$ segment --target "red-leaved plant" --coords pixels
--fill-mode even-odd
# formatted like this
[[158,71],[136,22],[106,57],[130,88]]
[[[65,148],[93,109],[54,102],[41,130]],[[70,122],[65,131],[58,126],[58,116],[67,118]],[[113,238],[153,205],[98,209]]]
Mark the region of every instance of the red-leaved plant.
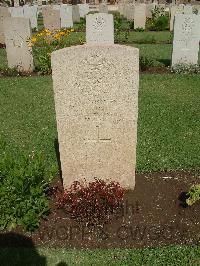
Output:
[[95,179],[94,181],[87,184],[82,183],[78,181],[73,182],[70,188],[66,190],[62,193],[56,195],[57,201],[57,206],[59,209],[63,209],[68,216],[80,222],[86,222],[90,224],[95,224],[100,222],[104,222],[110,219],[111,215],[117,212],[118,209],[122,204],[125,191],[118,182],[111,181],[107,182],[103,180],[99,179]]

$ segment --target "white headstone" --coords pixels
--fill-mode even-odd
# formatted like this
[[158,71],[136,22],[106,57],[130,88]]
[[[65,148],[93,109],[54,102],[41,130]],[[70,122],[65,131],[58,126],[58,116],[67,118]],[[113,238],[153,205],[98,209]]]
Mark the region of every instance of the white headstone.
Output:
[[87,4],[78,4],[80,17],[84,18],[89,12],[89,5]]
[[5,43],[4,32],[4,26],[3,28],[4,20],[9,17],[10,17],[10,13],[7,7],[0,7],[0,44],[4,44]]
[[80,16],[79,9],[78,5],[72,5],[72,15],[73,21],[74,23],[79,22],[80,22]]
[[73,27],[72,12],[72,7],[73,6],[64,4],[62,5],[61,6],[60,10],[61,24],[61,28],[66,28]]
[[100,3],[99,6],[99,13],[108,13],[108,7],[106,3]]
[[193,14],[193,9],[192,5],[185,5],[184,8],[184,14]]
[[37,7],[35,6],[26,6],[26,4],[23,8],[24,16],[25,18],[29,18],[30,19],[31,27],[33,28],[37,28]]
[[146,4],[139,4],[135,5],[134,21],[134,29],[141,28],[145,29],[146,21]]
[[100,13],[96,13],[94,14],[90,14],[86,16],[86,40],[87,44],[114,44],[114,30],[113,15],[111,14]]
[[175,15],[174,32],[173,44],[172,61],[172,66],[176,65],[177,64],[197,64],[198,62],[199,41],[200,37],[200,16],[194,15],[186,15],[181,14],[181,15]]
[[19,17],[11,18],[13,17],[5,19],[4,24],[4,30],[5,38],[6,50],[7,54],[8,66],[11,68],[15,67],[19,70],[21,71],[25,71],[29,72],[33,70],[33,62],[32,51],[31,47],[28,47],[28,43],[27,42],[31,35],[30,21],[26,18],[17,18]]
[[174,19],[175,15],[180,14],[184,13],[183,12],[183,6],[179,5],[180,6],[171,6],[170,13],[170,31],[174,30],[173,29]]
[[11,13],[11,17],[24,17],[23,7],[19,6],[21,7],[10,7],[9,10]]

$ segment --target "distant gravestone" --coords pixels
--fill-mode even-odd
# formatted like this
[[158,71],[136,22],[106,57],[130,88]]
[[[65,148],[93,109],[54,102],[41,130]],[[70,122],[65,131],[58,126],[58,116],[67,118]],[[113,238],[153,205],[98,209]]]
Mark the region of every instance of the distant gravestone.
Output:
[[94,14],[90,14],[86,16],[86,43],[89,44],[114,44],[114,30],[113,15],[111,14],[100,13],[96,13]]
[[11,16],[9,11],[7,7],[0,7],[0,44],[4,44],[5,43],[4,30],[3,26],[4,22],[5,19],[10,17]]
[[10,7],[9,9],[11,13],[11,17],[24,17],[23,7]]
[[37,7],[35,6],[26,6],[26,4],[23,8],[24,16],[25,18],[29,18],[30,20],[31,28],[37,28]]
[[87,4],[78,4],[80,17],[84,18],[89,12],[89,5]]
[[14,7],[19,7],[19,0],[14,0]]
[[108,7],[106,3],[100,3],[99,6],[99,13],[108,13]]
[[181,14],[181,15],[175,15],[174,32],[173,44],[172,59],[172,66],[176,65],[177,64],[197,64],[198,62],[199,41],[200,37],[200,17],[196,15],[186,15]]
[[149,3],[151,4],[147,4],[146,7],[146,17],[148,18],[152,18],[152,12],[155,8],[157,5],[153,3]]
[[58,50],[52,53],[52,65],[53,81],[57,126],[62,173],[64,187],[67,188],[75,181],[82,181],[91,182],[96,178],[107,180],[118,181],[124,188],[133,189],[135,184],[136,149],[137,131],[138,101],[139,65],[139,54],[138,49],[132,47],[117,45],[82,45]]
[[136,5],[135,6],[134,22],[134,29],[140,28],[145,29],[146,21],[146,5],[144,4],[138,4]]
[[72,5],[72,15],[73,21],[74,23],[79,22],[80,22],[80,16],[79,9],[78,5]]
[[11,68],[15,67],[20,71],[24,71],[29,72],[33,71],[34,65],[33,67],[33,62],[32,51],[30,47],[28,47],[27,41],[31,36],[31,31],[29,19],[23,18],[19,18],[15,17],[17,18],[9,18],[5,19],[4,24],[4,28],[5,40],[8,65]]
[[183,12],[183,6],[179,5],[180,6],[171,6],[170,13],[170,31],[174,30],[173,29],[174,19],[175,15],[180,14],[184,13]]
[[193,14],[193,9],[192,5],[185,5],[184,8],[183,12],[184,10],[184,14],[188,14],[186,15],[190,14]]
[[61,26],[62,28],[66,28],[73,27],[72,12],[72,7],[71,5],[67,5],[63,4],[63,6],[62,4],[60,10]]
[[134,19],[135,5],[133,4],[128,4],[128,8],[126,12],[128,13],[126,13],[127,17],[127,20],[131,21],[135,20]]
[[60,12],[59,10],[55,10],[50,6],[45,6],[42,8],[43,20],[45,29],[47,29],[51,31],[58,30],[60,29]]

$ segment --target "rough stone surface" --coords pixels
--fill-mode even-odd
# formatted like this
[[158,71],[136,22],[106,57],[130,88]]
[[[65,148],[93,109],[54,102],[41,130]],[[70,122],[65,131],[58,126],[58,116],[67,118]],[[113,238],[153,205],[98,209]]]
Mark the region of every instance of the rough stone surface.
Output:
[[9,11],[7,7],[0,7],[0,44],[4,44],[5,43],[4,30],[3,26],[4,22],[5,19],[10,17],[11,16]]
[[9,18],[5,19],[4,24],[4,29],[6,48],[7,55],[8,65],[11,68],[16,67],[21,71],[32,71],[34,67],[33,66],[33,62],[32,51],[30,47],[28,47],[27,41],[30,37],[31,35],[31,31],[29,19],[23,18],[19,18],[15,17],[17,18]]
[[128,4],[127,7],[126,12],[126,16],[127,20],[132,21],[134,20],[135,4]]
[[192,5],[185,5],[184,8],[184,14],[193,14],[193,9]]
[[99,13],[108,13],[108,7],[106,3],[100,3],[99,6]]
[[174,20],[175,15],[180,14],[184,13],[183,12],[183,6],[179,5],[180,6],[171,6],[170,13],[170,31],[171,31],[173,30]]
[[101,44],[99,43],[106,44],[113,44],[114,42],[114,31],[113,14],[97,13],[95,14],[90,14],[86,16],[86,43],[89,44]]
[[64,5],[61,5],[60,11],[61,23],[61,27],[65,28],[66,26],[66,28],[69,27],[73,27],[72,11],[72,7],[71,5],[67,5],[63,4]]
[[146,4],[139,4],[135,5],[134,21],[134,29],[141,28],[145,29],[146,21]]
[[80,17],[84,18],[89,12],[89,5],[85,3],[86,4],[78,4]]
[[69,187],[73,181],[86,179],[87,182],[93,181],[95,177],[106,180],[111,180],[118,181],[123,187],[133,189],[135,184],[136,145],[137,133],[138,99],[139,67],[139,53],[138,49],[132,47],[117,45],[85,45],[62,49],[52,53],[52,59],[53,81],[56,115],[60,155],[64,188]]
[[26,4],[23,8],[24,16],[25,18],[29,18],[30,20],[31,28],[37,28],[37,7],[35,6],[26,6]]
[[11,16],[14,17],[24,17],[23,7],[18,7],[20,6],[16,7],[10,7],[9,10],[11,12]]
[[173,44],[172,61],[172,66],[183,63],[186,64],[197,64],[198,60],[199,43],[200,35],[200,16],[194,15],[186,15],[181,14],[181,15],[175,15],[174,32]]
[[45,29],[49,29],[51,31],[60,29],[60,11],[58,10],[53,9],[52,6],[46,6],[42,8],[43,20]]
[[72,5],[72,14],[73,22],[75,23],[76,22],[80,22],[80,16],[79,9],[78,5]]

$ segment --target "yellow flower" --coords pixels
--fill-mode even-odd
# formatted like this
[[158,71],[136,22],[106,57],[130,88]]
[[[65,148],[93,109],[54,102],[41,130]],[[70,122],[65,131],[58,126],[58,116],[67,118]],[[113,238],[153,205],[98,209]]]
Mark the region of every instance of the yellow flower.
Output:
[[37,41],[37,38],[33,36],[31,39],[31,42],[34,43]]

